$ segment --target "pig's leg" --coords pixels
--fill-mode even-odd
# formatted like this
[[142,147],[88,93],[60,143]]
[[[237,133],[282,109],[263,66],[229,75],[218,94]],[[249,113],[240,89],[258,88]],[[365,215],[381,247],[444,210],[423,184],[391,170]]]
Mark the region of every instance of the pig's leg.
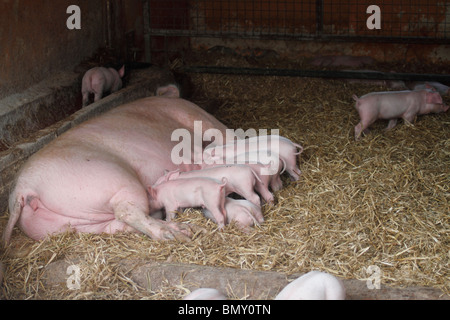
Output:
[[222,229],[225,225],[225,221],[226,213],[224,214],[222,210],[217,205],[213,206],[205,206],[205,208],[209,210],[214,218],[214,219],[218,225],[219,229]]
[[281,178],[279,174],[277,174],[273,176],[272,177],[270,180],[270,186],[272,190],[273,191],[275,192],[281,190],[283,186],[283,184]]
[[359,140],[361,136],[361,133],[368,134],[369,131],[368,128],[369,125],[367,124],[363,124],[362,120],[356,127],[355,125],[355,140]]
[[361,122],[359,123],[355,126],[355,140],[359,140],[361,136],[362,130],[362,124]]
[[236,194],[237,193],[246,199],[254,204],[259,207],[261,206],[261,201],[259,196],[253,191],[253,187],[249,187],[248,190],[237,190]]
[[291,180],[296,181],[298,181],[300,177],[301,171],[296,167],[292,168],[294,169],[288,169],[286,170],[289,174],[291,176]]
[[388,125],[385,130],[390,130],[394,128],[396,126],[398,118],[397,120],[397,118],[395,119],[391,119],[388,124]]
[[155,219],[149,216],[149,205],[145,188],[136,188],[128,187],[128,188],[117,193],[111,201],[111,203],[116,219],[125,223],[137,230],[145,234],[153,239],[166,240],[176,239],[182,241],[188,241],[193,234],[188,225],[180,225]]
[[89,101],[89,91],[83,91],[82,94],[83,99],[82,100],[82,106],[84,107],[88,105]]
[[169,222],[176,217],[178,209],[178,205],[166,204],[163,206],[165,207],[166,215],[166,221],[170,221]]
[[210,211],[210,212],[214,217],[215,222],[216,222],[221,230],[224,226],[227,219],[227,213],[225,209],[225,194],[222,188],[219,193],[218,192],[217,197],[209,198],[210,197],[205,198],[204,208],[205,208]]
[[414,124],[413,123],[415,119],[416,115],[415,113],[409,113],[404,115],[402,116],[404,117],[402,117],[404,121],[410,124]]
[[268,187],[261,182],[257,181],[255,186],[255,190],[259,193],[266,203],[273,204],[274,200],[274,196],[273,195],[268,189]]
[[102,97],[105,89],[105,81],[107,81],[103,78],[97,79],[99,78],[96,78],[92,80],[92,89],[95,95],[94,100],[95,102],[99,101]]
[[101,100],[102,96],[102,91],[98,92],[96,92],[94,97],[94,101],[96,102],[100,100]]

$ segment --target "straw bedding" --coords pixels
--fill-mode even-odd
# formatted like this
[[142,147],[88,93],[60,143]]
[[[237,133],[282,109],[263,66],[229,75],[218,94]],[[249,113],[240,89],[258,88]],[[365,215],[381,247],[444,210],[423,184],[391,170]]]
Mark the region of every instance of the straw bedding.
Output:
[[[401,123],[388,133],[383,130],[387,122],[377,122],[369,135],[355,143],[353,129],[359,120],[351,97],[386,88],[346,84],[342,81],[273,77],[260,77],[192,74],[191,78],[195,91],[191,100],[204,107],[216,107],[214,115],[231,128],[279,129],[281,134],[304,146],[305,150],[300,158],[299,166],[303,173],[299,181],[293,182],[284,176],[284,188],[275,194],[276,205],[263,207],[265,222],[246,235],[233,225],[226,226],[223,231],[218,231],[215,224],[203,218],[199,210],[189,209],[177,221],[198,224],[208,231],[198,234],[188,243],[154,241],[138,234],[95,235],[83,234],[62,234],[38,243],[33,242],[16,229],[11,247],[2,254],[7,270],[3,293],[5,298],[20,299],[50,298],[63,299],[178,299],[188,294],[182,285],[149,292],[140,288],[117,267],[122,259],[150,259],[202,265],[276,271],[289,274],[319,269],[343,278],[366,279],[369,275],[365,269],[374,264],[382,270],[382,284],[392,286],[431,286],[449,293],[450,225],[449,217],[450,179],[450,114],[420,116],[413,126]],[[44,267],[54,260],[81,256],[82,283],[80,290],[45,290],[42,278]],[[5,217],[0,221],[3,228],[7,221]]]

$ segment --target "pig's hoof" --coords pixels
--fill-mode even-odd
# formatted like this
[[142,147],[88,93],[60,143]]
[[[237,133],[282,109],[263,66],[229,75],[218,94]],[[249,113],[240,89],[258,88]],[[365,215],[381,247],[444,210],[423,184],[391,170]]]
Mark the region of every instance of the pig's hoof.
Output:
[[192,224],[174,223],[170,225],[171,229],[171,230],[167,231],[163,236],[165,240],[176,240],[182,242],[186,242],[191,241],[194,236],[199,233],[203,233],[207,230],[203,228]]
[[182,232],[170,230],[163,233],[163,240],[176,240],[180,242],[187,242],[191,241],[191,237],[187,235]]

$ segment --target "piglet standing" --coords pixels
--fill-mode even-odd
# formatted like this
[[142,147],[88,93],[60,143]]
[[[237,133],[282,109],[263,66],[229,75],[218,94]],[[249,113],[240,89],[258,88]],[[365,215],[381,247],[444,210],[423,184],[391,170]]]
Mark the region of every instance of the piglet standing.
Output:
[[114,93],[122,88],[122,81],[121,79],[124,75],[125,70],[123,65],[122,68],[118,71],[112,68],[96,67],[91,69],[87,71],[83,77],[82,82],[83,108],[89,104],[89,95],[93,93],[95,102],[101,99],[106,92]]
[[289,284],[276,296],[275,300],[345,300],[346,291],[342,282],[334,276],[323,272],[316,271],[312,271],[295,280]]
[[446,112],[449,107],[444,104],[442,98],[439,93],[428,90],[410,91],[375,92],[367,94],[359,98],[353,94],[353,98],[356,102],[355,106],[360,116],[360,121],[355,127],[355,139],[358,140],[362,132],[366,133],[369,126],[374,123],[377,119],[383,119],[390,120],[386,129],[389,130],[396,126],[398,118],[402,118],[406,121],[412,123],[416,116],[431,113],[435,113]]
[[171,221],[175,216],[178,208],[199,207],[207,208],[212,214],[216,220],[220,228],[224,227],[226,219],[225,202],[225,186],[227,182],[225,178],[220,182],[217,180],[209,178],[192,178],[188,179],[179,179],[166,181],[156,185],[148,187],[149,195],[149,203],[151,211],[156,211],[165,207],[167,221]]
[[260,197],[255,193],[254,189],[256,189],[267,203],[273,203],[274,199],[273,195],[268,189],[267,185],[263,185],[255,170],[254,172],[251,167],[244,165],[225,165],[221,166],[217,166],[199,170],[194,170],[186,172],[173,171],[158,179],[156,183],[166,180],[180,179],[198,177],[207,177],[220,180],[224,177],[228,180],[225,189],[227,195],[234,192],[238,194],[258,206],[260,206]]
[[227,300],[227,297],[219,291],[215,289],[209,288],[200,288],[191,292],[190,294],[183,298],[183,300]]

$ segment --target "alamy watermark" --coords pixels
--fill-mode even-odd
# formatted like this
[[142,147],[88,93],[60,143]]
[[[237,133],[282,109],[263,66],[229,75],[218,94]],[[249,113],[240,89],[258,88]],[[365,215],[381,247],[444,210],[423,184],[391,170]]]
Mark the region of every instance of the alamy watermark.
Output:
[[[71,5],[67,7],[66,13],[70,15],[66,21],[66,25],[69,30],[81,30],[81,8],[77,5]],[[370,15],[367,20],[366,25],[369,30],[381,29],[381,10],[379,6],[375,5],[371,5],[367,7],[366,13]]]
[[67,268],[66,273],[69,277],[67,278],[66,285],[69,290],[79,290],[81,287],[81,270],[79,266],[77,265],[71,265]]
[[365,269],[366,272],[369,276],[366,281],[366,285],[369,290],[378,289],[382,288],[381,287],[381,283],[382,271],[379,266],[373,265],[371,265]]

